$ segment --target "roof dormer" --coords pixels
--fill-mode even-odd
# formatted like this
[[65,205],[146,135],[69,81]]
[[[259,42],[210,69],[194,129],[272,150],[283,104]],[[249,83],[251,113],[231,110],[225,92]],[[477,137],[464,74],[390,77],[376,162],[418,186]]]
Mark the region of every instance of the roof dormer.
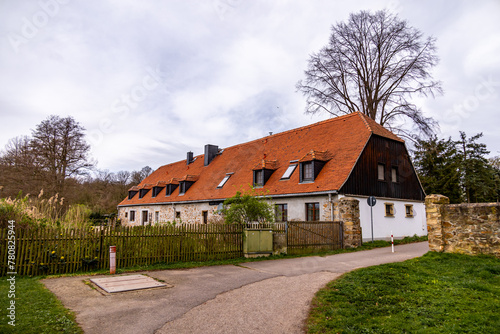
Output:
[[129,200],[133,198],[139,191],[139,187],[135,186],[131,187],[128,191],[128,198]]
[[180,179],[179,182],[179,195],[184,195],[191,186],[198,180],[199,176],[197,175],[187,175]]
[[260,187],[264,186],[271,176],[273,172],[277,169],[277,160],[268,160],[262,159],[262,161],[257,164],[253,169],[253,187]]
[[327,151],[318,151],[312,150],[299,160],[299,161],[300,183],[305,183],[312,182],[316,179],[326,162],[330,160],[330,157]]

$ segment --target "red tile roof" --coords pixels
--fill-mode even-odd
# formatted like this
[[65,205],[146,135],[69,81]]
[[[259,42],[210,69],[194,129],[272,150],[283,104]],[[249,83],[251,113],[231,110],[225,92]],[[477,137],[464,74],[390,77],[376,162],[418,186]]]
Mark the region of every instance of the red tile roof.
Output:
[[[237,191],[251,189],[254,169],[260,166],[274,171],[262,189],[264,193],[271,197],[275,195],[296,194],[338,190],[347,179],[367,142],[372,134],[403,142],[404,141],[360,112],[326,120],[245,143],[226,148],[214,158],[208,166],[204,166],[204,158],[201,154],[188,166],[185,160],[162,166],[141,182],[139,188],[152,184],[177,183],[181,181],[195,181],[186,193],[180,196],[178,187],[170,196],[165,196],[164,188],[155,198],[150,191],[141,200],[137,194],[131,199],[125,198],[119,206],[192,201],[219,200],[234,196]],[[295,170],[289,180],[280,180],[291,161],[307,161],[313,159],[327,161],[314,182],[299,184],[299,167]],[[222,188],[216,187],[228,173],[233,173]]]

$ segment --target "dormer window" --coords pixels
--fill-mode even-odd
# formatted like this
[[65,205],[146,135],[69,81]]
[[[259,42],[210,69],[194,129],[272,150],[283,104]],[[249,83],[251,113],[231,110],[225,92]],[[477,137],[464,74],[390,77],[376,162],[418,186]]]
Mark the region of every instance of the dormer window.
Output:
[[139,188],[136,186],[134,186],[128,190],[128,198],[129,200],[133,198],[139,191]]
[[187,191],[198,179],[198,175],[186,175],[186,176],[179,180],[179,195],[184,195]]
[[143,198],[149,191],[151,189],[147,188],[149,189],[140,189],[139,192],[139,199]]
[[299,160],[300,183],[314,182],[323,167],[330,158],[327,152],[319,151],[311,151],[306,154],[303,158]]
[[167,183],[164,181],[158,181],[154,187],[153,185],[152,192],[152,197],[156,197],[166,185]]
[[277,160],[266,160],[264,159],[256,165],[253,169],[253,187],[260,187],[264,186],[269,179],[273,173],[277,168]]
[[178,184],[167,184],[166,187],[166,196],[170,196],[173,192],[178,186]]
[[258,170],[254,171],[254,186],[263,186],[265,182],[264,181],[264,170],[262,169],[260,170]]
[[275,170],[265,169],[261,169],[257,170],[253,170],[253,183],[254,187],[260,187],[264,186],[266,182],[267,182],[274,171]]
[[302,165],[303,170],[302,181],[314,181],[313,164],[312,160],[308,162],[303,162]]
[[182,195],[186,193],[187,191],[191,186],[194,182],[186,181],[182,181],[180,182],[179,183],[179,195]]
[[161,187],[156,187],[156,186],[152,188],[152,197],[156,197],[163,188]]

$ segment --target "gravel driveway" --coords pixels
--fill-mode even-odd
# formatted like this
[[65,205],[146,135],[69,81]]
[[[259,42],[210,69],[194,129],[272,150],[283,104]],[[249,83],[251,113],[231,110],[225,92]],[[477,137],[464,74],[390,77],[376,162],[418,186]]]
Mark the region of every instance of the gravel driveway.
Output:
[[385,263],[398,262],[423,255],[428,251],[428,243],[423,243],[395,246],[396,252],[392,253],[390,248],[381,248],[373,250],[319,257],[309,257],[246,263],[236,266],[232,265],[194,268],[193,269],[152,271],[142,273],[165,282],[174,287],[132,291],[107,295],[85,283],[91,276],[68,277],[48,279],[42,281],[62,302],[68,308],[75,311],[77,320],[86,333],[262,333],[303,333],[305,320],[314,294],[327,283],[346,272],[359,268]]

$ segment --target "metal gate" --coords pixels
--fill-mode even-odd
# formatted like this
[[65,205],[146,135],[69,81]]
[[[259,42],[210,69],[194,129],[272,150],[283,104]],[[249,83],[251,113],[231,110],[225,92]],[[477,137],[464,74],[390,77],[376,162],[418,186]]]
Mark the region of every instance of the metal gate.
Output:
[[287,250],[288,254],[295,254],[310,253],[322,251],[339,249],[343,248],[343,229],[342,222],[335,221],[321,222],[291,221],[287,223],[286,235],[287,233]]

